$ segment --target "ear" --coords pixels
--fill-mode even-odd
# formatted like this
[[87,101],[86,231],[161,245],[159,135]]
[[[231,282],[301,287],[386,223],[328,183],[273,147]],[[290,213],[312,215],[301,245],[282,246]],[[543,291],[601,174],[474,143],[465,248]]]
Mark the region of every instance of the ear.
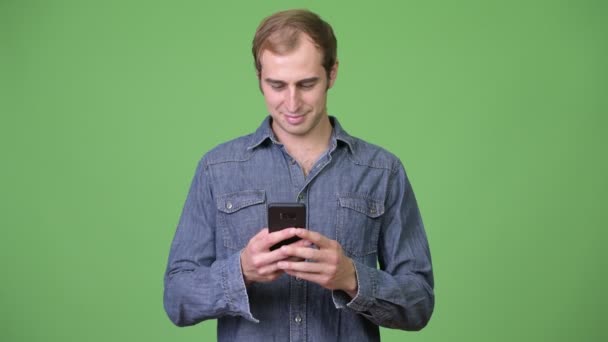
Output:
[[256,76],[258,80],[258,85],[260,90],[263,95],[264,93],[262,86],[261,79],[261,72],[256,70]]
[[329,76],[328,89],[332,87],[334,84],[336,80],[338,73],[339,62],[337,59],[335,63],[331,68]]

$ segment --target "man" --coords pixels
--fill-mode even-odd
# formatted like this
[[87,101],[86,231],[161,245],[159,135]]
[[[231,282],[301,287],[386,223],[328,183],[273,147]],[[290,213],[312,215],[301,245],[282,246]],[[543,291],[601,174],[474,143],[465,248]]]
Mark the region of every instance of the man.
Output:
[[[337,79],[336,41],[331,27],[314,13],[302,10],[291,10],[274,14],[263,21],[255,34],[253,52],[260,87],[270,114],[256,132],[221,145],[206,154],[199,163],[171,248],[165,279],[164,307],[172,321],[179,326],[192,325],[207,319],[218,318],[218,341],[379,341],[379,326],[417,331],[427,324],[434,306],[433,279],[428,245],[413,191],[400,161],[385,150],[348,135],[336,118],[328,116],[326,107],[327,93]],[[270,233],[267,228],[267,204],[276,202],[300,202],[307,207],[307,229],[290,228]],[[296,236],[302,240],[271,251],[270,246]]]

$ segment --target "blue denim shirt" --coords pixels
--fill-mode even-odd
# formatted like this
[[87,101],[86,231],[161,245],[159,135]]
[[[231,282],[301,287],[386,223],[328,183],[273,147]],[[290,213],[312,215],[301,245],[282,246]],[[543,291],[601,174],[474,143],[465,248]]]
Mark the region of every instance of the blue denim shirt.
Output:
[[[270,127],[271,120],[268,116],[256,132],[218,146],[204,156],[198,165],[172,244],[165,276],[164,306],[169,317],[176,325],[185,326],[216,318],[218,341],[376,341],[380,339],[378,326],[408,330],[418,330],[424,327],[430,318],[434,305],[433,278],[429,248],[415,197],[401,162],[389,152],[347,134],[335,118],[330,117],[333,127],[329,149],[316,163],[307,176],[276,139]],[[358,294],[352,299],[345,292],[328,290],[316,284],[298,279],[285,274],[273,282],[245,285],[240,264],[240,253],[251,237],[267,226],[267,204],[274,202],[302,202],[307,206],[307,227],[339,242],[345,252],[354,262],[358,285]]]

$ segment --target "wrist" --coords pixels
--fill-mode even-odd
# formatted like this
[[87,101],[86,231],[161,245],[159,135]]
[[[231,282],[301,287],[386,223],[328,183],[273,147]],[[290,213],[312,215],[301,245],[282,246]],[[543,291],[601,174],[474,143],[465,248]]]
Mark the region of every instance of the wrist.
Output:
[[244,250],[242,250],[240,254],[240,264],[241,274],[245,285],[247,288],[250,284],[251,286],[252,281],[248,279],[247,274],[246,276],[245,266],[243,263],[243,256]]
[[353,298],[355,297],[358,291],[358,284],[356,272],[352,259],[349,259],[349,263],[350,267],[348,280],[345,289],[343,289],[347,294]]

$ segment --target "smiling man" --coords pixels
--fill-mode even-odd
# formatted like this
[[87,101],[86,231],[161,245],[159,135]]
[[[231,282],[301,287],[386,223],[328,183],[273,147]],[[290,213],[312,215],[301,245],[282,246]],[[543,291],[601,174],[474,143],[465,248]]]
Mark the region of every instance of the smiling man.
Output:
[[[254,133],[222,144],[206,154],[198,165],[172,245],[165,277],[164,305],[169,317],[178,326],[192,325],[207,319],[218,318],[218,341],[378,341],[380,326],[409,330],[421,330],[430,319],[434,305],[433,278],[429,248],[414,193],[401,162],[390,152],[349,135],[327,111],[327,96],[338,75],[337,43],[331,26],[314,13],[304,10],[290,10],[277,13],[263,20],[256,32],[253,43],[253,54],[261,91],[270,114]],[[295,202],[306,205],[306,228],[289,228],[274,232],[267,230],[267,204]],[[270,246],[295,236],[301,240],[275,249]]]

